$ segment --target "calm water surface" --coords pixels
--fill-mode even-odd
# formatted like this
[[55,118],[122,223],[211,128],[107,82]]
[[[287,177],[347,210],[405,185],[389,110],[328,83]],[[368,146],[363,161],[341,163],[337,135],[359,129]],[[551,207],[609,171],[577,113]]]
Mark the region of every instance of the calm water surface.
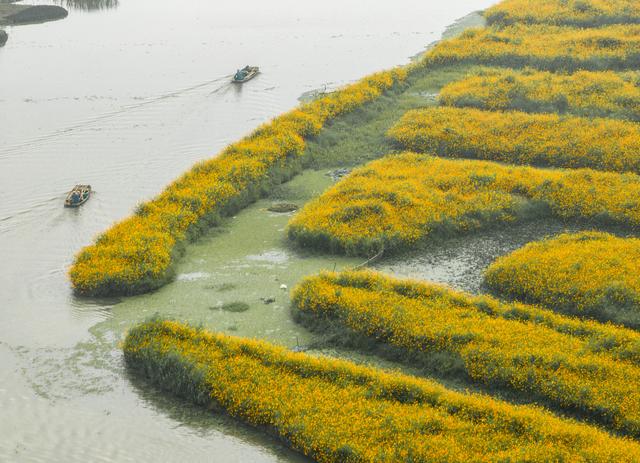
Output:
[[[472,10],[488,7],[493,0],[433,2],[402,0],[390,3],[353,0],[306,2],[287,0],[231,2],[169,2],[165,0],[68,0],[69,18],[52,23],[7,28],[10,40],[0,51],[0,405],[0,461],[297,461],[302,459],[266,437],[229,420],[203,412],[150,390],[125,374],[117,343],[127,325],[157,310],[178,314],[196,284],[200,290],[211,280],[221,280],[226,270],[237,276],[245,260],[273,276],[280,267],[284,281],[288,272],[315,271],[327,262],[291,256],[279,249],[274,234],[218,237],[227,246],[221,255],[212,251],[206,240],[189,251],[177,282],[155,294],[126,300],[88,300],[73,298],[65,274],[74,254],[103,229],[130,213],[137,203],[150,197],[193,163],[211,156],[259,124],[294,106],[302,93],[346,84],[368,73],[403,63],[441,35],[446,26]],[[190,300],[189,319],[220,318],[223,327],[288,343],[305,334],[291,325],[286,311],[271,308],[245,326],[233,316],[212,311],[226,296]],[[75,183],[91,183],[96,193],[80,210],[64,210],[62,204],[66,191]],[[243,87],[229,84],[230,74],[245,64],[259,64],[263,74]],[[258,204],[239,219],[250,226],[263,210]],[[280,232],[287,218],[268,216],[268,230]],[[260,246],[232,246],[261,238]]]

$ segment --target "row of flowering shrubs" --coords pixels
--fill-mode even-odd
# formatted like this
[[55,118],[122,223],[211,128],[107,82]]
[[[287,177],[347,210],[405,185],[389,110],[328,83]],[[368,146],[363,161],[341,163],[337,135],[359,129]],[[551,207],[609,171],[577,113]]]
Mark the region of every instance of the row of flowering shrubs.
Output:
[[640,67],[640,25],[624,25],[612,26],[595,29],[583,29],[557,26],[539,25],[526,26],[522,25],[515,25],[500,29],[490,28],[468,30],[457,38],[440,43],[421,60],[426,65],[447,65],[459,63],[467,63],[516,67],[528,66],[549,70],[575,70],[636,69]]
[[415,246],[419,241],[435,237],[444,237],[496,224],[553,215],[565,219],[587,220],[626,226],[634,229],[640,227],[640,176],[633,174],[618,174],[598,172],[587,169],[573,170],[552,170],[529,167],[513,167],[491,162],[471,160],[450,160],[416,153],[404,153],[383,158],[356,170],[307,205],[288,223],[288,236],[302,245],[350,255],[372,255],[383,249],[387,251]]
[[598,170],[640,173],[640,125],[634,122],[600,118],[565,117],[554,114],[532,114],[517,112],[486,111],[470,108],[432,107],[407,112],[388,132],[388,136],[406,149],[451,157],[471,158],[498,161],[513,164],[574,168],[592,168]]
[[506,25],[517,23],[535,24],[540,23],[560,25],[573,25],[583,27],[595,27],[608,24],[625,23],[640,23],[640,4],[635,0],[505,0],[487,10],[485,16],[489,24]]
[[292,448],[320,462],[407,462],[411,461],[486,462],[511,461],[545,462],[552,461],[603,461],[630,462],[640,460],[640,446],[631,440],[612,436],[593,427],[557,417],[536,407],[511,405],[480,394],[465,394],[448,390],[436,382],[359,366],[349,362],[294,353],[261,341],[246,340],[203,331],[176,322],[155,320],[134,327],[123,342],[126,364],[164,389],[208,407],[223,411],[251,425],[271,432]]
[[640,74],[636,72],[617,73],[610,71],[597,72],[589,71],[581,71],[571,74],[557,74],[546,71],[527,69],[521,71],[503,68],[481,68],[462,79],[451,83],[442,88],[438,98],[441,105],[461,107],[472,107],[489,110],[516,110],[528,112],[547,112],[568,113],[588,117],[610,117],[640,121]]
[[607,233],[593,232],[584,232],[573,234],[565,234],[538,242],[531,243],[496,261],[487,270],[485,276],[487,284],[499,294],[545,305],[556,310],[577,315],[612,321],[640,329],[640,240],[636,238],[620,238]]
[[96,239],[95,244],[86,247],[78,254],[70,271],[70,277],[75,290],[83,295],[130,294],[144,292],[164,284],[171,276],[171,264],[176,259],[177,245],[183,240],[218,221],[220,217],[238,210],[269,190],[272,185],[286,180],[300,170],[301,158],[305,149],[304,137],[316,135],[326,121],[374,99],[407,77],[406,69],[395,69],[370,76],[341,90],[323,97],[276,118],[240,141],[231,145],[215,158],[199,163],[171,184],[155,198],[141,205],[135,214],[112,227]]
[[461,371],[473,380],[490,386],[508,388],[536,399],[541,399],[557,407],[580,412],[619,432],[640,436],[640,368],[637,362],[621,358],[619,350],[626,350],[615,341],[624,340],[633,344],[636,351],[640,343],[640,334],[630,330],[567,318],[537,308],[516,303],[505,304],[489,297],[475,297],[433,284],[395,279],[371,272],[347,272],[341,274],[327,273],[305,279],[293,292],[293,306],[305,315],[327,319],[334,325],[392,346],[414,357],[432,363],[436,353],[455,369],[457,375]]

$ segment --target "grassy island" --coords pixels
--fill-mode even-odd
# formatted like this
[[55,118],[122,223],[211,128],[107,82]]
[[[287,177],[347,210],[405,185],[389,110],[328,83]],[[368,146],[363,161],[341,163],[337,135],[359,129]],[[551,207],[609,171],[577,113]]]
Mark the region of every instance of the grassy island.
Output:
[[636,72],[617,73],[610,71],[595,72],[591,71],[579,71],[572,74],[558,74],[530,69],[518,70],[495,68],[481,68],[458,81],[452,82],[443,88],[438,97],[440,104],[448,106],[463,107],[471,107],[488,110],[513,110],[536,113],[566,113],[586,117],[607,117],[640,121],[640,74]]
[[537,25],[526,25],[518,24],[502,28],[473,29],[465,32],[460,37],[440,44],[425,57],[424,64],[435,65],[466,63],[503,66],[517,68],[528,66],[544,70],[558,71],[597,70],[613,70],[636,69],[640,66],[640,25],[617,25],[599,28],[576,28],[543,24]]
[[204,406],[223,411],[249,424],[268,431],[294,449],[320,462],[379,462],[434,461],[464,462],[473,461],[611,461],[630,462],[640,459],[640,445],[629,440],[613,437],[593,427],[556,417],[536,407],[511,405],[480,394],[464,394],[448,390],[435,382],[358,366],[349,362],[294,353],[260,341],[243,340],[198,330],[176,322],[155,320],[139,325],[130,331],[124,344],[126,364],[160,387]]
[[404,153],[375,161],[357,170],[316,199],[308,203],[289,223],[288,236],[302,246],[352,255],[370,256],[383,249],[387,252],[410,248],[428,239],[445,238],[485,227],[554,215],[561,218],[594,221],[598,223],[623,225],[635,229],[640,228],[640,175],[599,172],[587,169],[573,170],[550,170],[527,167],[512,167],[485,161],[451,160],[413,153]]
[[597,27],[608,24],[629,23],[640,23],[640,6],[635,0],[506,0],[488,9],[485,16],[491,25],[506,25],[518,23],[533,24],[540,23],[562,25],[569,25],[581,27]]
[[434,153],[446,157],[480,159],[515,164],[549,167],[588,168],[607,171],[640,173],[640,127],[637,123],[603,118],[566,117],[555,114],[531,114],[516,112],[483,111],[471,108],[452,108],[442,107],[410,111],[389,131],[388,135],[403,148],[419,152]]
[[638,265],[640,261],[640,240],[636,238],[620,238],[607,233],[585,232],[576,234],[564,234],[554,238],[532,243],[499,259],[488,268],[485,275],[487,284],[499,294],[541,304],[571,314],[624,324],[636,328],[640,328],[640,279]]
[[369,272],[328,273],[306,279],[294,292],[293,305],[303,314],[332,320],[347,331],[366,336],[399,349],[425,363],[466,376],[475,381],[491,386],[509,388],[534,399],[542,399],[560,408],[577,411],[617,431],[640,437],[640,394],[636,386],[640,381],[640,366],[637,361],[628,359],[625,343],[630,342],[637,356],[640,336],[633,331],[569,319],[537,308],[513,304],[503,304],[489,297],[474,297],[432,284],[396,279]]

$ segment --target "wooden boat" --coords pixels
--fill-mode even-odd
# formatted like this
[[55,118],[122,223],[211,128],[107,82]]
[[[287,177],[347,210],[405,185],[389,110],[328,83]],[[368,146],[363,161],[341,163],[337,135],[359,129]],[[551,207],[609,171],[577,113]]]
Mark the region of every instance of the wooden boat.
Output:
[[90,185],[76,185],[67,195],[64,205],[66,207],[77,207],[85,203],[89,198],[91,194],[92,190]]
[[245,66],[245,67],[237,71],[232,80],[232,82],[237,83],[243,83],[248,81],[255,77],[259,72],[259,68],[255,66]]

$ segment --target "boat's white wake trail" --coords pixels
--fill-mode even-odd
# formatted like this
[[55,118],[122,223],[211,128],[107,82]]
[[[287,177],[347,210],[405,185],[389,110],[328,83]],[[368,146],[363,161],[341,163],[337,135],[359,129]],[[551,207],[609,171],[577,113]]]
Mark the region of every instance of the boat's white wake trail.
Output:
[[31,148],[52,140],[92,126],[99,123],[119,117],[132,111],[156,104],[165,100],[188,95],[195,91],[209,86],[218,83],[217,87],[207,94],[207,96],[213,95],[230,86],[230,80],[231,75],[226,75],[215,79],[160,95],[148,98],[138,103],[123,106],[116,110],[83,121],[65,128],[57,130],[51,133],[33,138],[4,148],[0,148],[0,159],[8,158],[19,153],[27,148]]

